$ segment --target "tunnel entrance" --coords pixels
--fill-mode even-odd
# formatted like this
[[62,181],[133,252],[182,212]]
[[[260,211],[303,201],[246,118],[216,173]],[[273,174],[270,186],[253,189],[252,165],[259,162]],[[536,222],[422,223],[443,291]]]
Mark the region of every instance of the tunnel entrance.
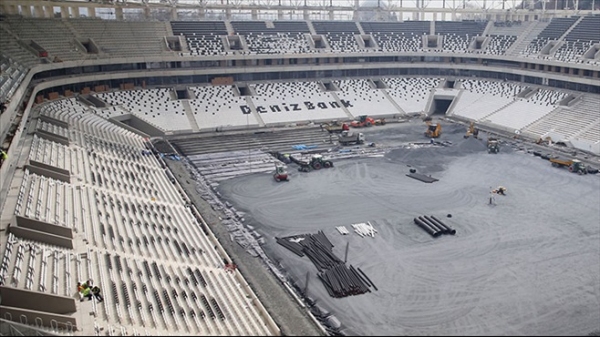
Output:
[[432,105],[433,110],[430,115],[445,115],[447,112],[453,100],[454,99],[434,99],[433,106]]

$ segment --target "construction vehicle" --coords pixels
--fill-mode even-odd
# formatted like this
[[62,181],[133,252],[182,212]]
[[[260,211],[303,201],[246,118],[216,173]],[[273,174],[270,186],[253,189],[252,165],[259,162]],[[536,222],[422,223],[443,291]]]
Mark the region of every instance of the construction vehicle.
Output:
[[493,190],[492,189],[492,193],[505,196],[506,194],[507,189],[503,186],[497,186],[499,187]]
[[273,177],[276,182],[287,181],[289,181],[289,179],[287,171],[285,166],[281,164],[275,163],[275,172],[273,173]]
[[349,127],[347,123],[340,123],[336,121],[332,121],[331,123],[323,123],[322,125],[323,129],[324,129],[330,133],[341,133],[342,131],[349,130]]
[[551,163],[553,167],[568,167],[569,171],[573,173],[578,173],[579,175],[583,175],[588,173],[588,171],[584,163],[583,164],[580,160],[574,159],[548,158]]
[[302,172],[308,172],[312,170],[319,170],[322,168],[328,168],[333,167],[333,161],[323,159],[323,156],[319,154],[314,154],[309,162],[303,161],[298,159],[293,156],[290,156],[291,161],[295,163],[299,166],[298,170]]
[[366,116],[368,115],[360,115],[357,120],[352,121],[350,125],[353,127],[357,128],[362,127],[369,127],[375,125],[385,125],[386,123],[384,118],[378,119],[374,119],[371,117]]
[[435,124],[435,125],[431,123],[431,119],[427,120],[426,121],[427,128],[424,134],[428,137],[431,138],[438,138],[441,134],[441,130],[442,128],[440,123]]
[[365,138],[363,133],[361,132],[354,132],[346,131],[346,130],[341,132],[338,136],[338,141],[340,145],[346,145],[354,143],[357,144],[362,144],[365,142]]
[[536,142],[536,144],[541,145],[551,145],[553,144],[552,139],[553,138],[549,137],[550,136],[544,138],[540,137]]
[[476,139],[478,138],[478,134],[479,130],[475,128],[474,123],[475,122],[471,122],[469,127],[464,136],[464,138],[468,138],[472,136]]
[[489,137],[487,140],[487,149],[488,153],[490,153],[497,154],[499,151],[499,144],[498,139],[493,137]]

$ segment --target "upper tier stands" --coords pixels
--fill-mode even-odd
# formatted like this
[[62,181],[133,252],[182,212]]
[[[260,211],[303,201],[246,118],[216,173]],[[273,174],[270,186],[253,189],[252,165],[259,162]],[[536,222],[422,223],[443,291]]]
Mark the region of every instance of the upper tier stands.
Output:
[[131,113],[165,131],[186,130],[192,130],[184,108],[181,101],[173,99],[174,94],[170,88],[164,88],[162,89],[155,89],[122,91],[104,92],[95,94],[96,97],[113,106],[120,106]]
[[305,35],[311,33],[305,21],[275,21],[272,28],[267,27],[267,23],[263,21],[232,21],[231,24],[237,34],[244,35],[246,41],[251,52],[262,54],[304,53],[307,53],[311,51],[309,44]]
[[361,22],[360,24],[363,28],[364,32],[368,34],[372,34],[381,51],[401,51],[416,52],[423,49],[423,35],[429,35],[430,31],[430,22],[426,21],[407,21],[405,22]]
[[171,25],[173,33],[176,37],[181,35],[186,38],[187,46],[189,50],[189,55],[195,56],[218,55],[224,53],[225,49],[223,44],[222,37],[228,35],[227,29],[223,21],[171,21]]
[[600,16],[588,16],[583,18],[564,38],[565,42],[554,54],[554,58],[564,62],[570,62],[577,61],[593,45],[600,42]]
[[478,51],[486,54],[497,55],[504,55],[517,39],[519,35],[521,35],[523,31],[529,29],[530,22],[512,21],[505,22],[495,22],[490,28],[487,33],[487,36],[491,39],[485,49]]
[[537,56],[542,50],[545,45],[550,41],[559,39],[579,18],[578,16],[567,18],[555,18],[548,24],[544,30],[540,32],[538,36],[528,45],[523,54],[527,56]]
[[390,96],[401,108],[405,113],[420,113],[424,112],[430,97],[433,88],[437,87],[442,80],[438,78],[386,78],[382,80],[390,87],[386,89]]
[[281,82],[259,83],[254,86],[254,90],[257,95],[252,96],[252,100],[257,110],[261,107],[265,110],[259,114],[263,121],[267,124],[287,123],[301,121],[338,120],[345,119],[349,117],[342,108],[342,104],[338,102],[327,92],[323,91],[318,82],[310,81],[304,81],[300,82]]
[[0,52],[3,58],[13,60],[27,67],[30,67],[35,64],[39,63],[38,57],[19,43],[19,39],[13,34],[6,30],[8,23],[4,21],[0,21]]
[[354,35],[361,34],[355,21],[313,21],[312,24],[317,34],[325,35],[330,47],[333,51],[346,52],[352,52],[361,51]]
[[63,312],[77,318],[77,329],[87,336],[103,330],[108,334],[123,335],[268,335],[278,333],[268,328],[264,313],[256,304],[257,299],[238,272],[225,270],[224,263],[231,261],[218,242],[187,205],[189,201],[165,169],[159,157],[146,152],[148,145],[143,138],[117,126],[92,113],[74,99],[52,101],[39,107],[39,113],[47,118],[38,129],[64,136],[67,128],[58,126],[53,120],[68,123],[69,145],[61,145],[41,138],[34,134],[30,157],[47,165],[67,169],[75,178],[69,183],[60,181],[25,170],[20,186],[14,213],[24,218],[73,229],[75,237],[73,249],[25,239],[10,232],[1,252],[0,283],[7,287],[72,298],[76,297],[76,282],[90,279],[103,290],[104,301],[76,301],[77,313]]
[[467,52],[473,37],[482,35],[488,21],[481,22],[479,21],[435,21],[435,33],[438,35],[443,35],[444,39],[442,43],[442,47],[437,49],[442,49],[446,51],[459,52]]
[[100,52],[107,55],[100,55],[100,57],[134,57],[164,55],[168,55],[174,53],[168,50],[164,39],[169,33],[167,32],[166,23],[157,21],[116,21],[112,22],[107,20],[93,19],[71,19],[65,22],[71,25],[74,29],[77,36],[84,38],[91,38],[99,48]]
[[354,79],[352,80],[341,80],[333,81],[340,90],[335,92],[339,98],[351,103],[353,105],[347,107],[348,111],[355,117],[362,115],[374,115],[397,114],[399,112],[390,101],[385,94],[383,89],[374,88],[370,80],[364,79]]

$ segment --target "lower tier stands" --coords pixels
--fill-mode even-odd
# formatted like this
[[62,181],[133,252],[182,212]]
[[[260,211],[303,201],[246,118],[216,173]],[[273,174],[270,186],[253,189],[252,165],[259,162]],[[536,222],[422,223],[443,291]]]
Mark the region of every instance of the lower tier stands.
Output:
[[432,90],[439,85],[441,79],[437,78],[386,78],[382,80],[387,84],[388,88],[386,90],[390,96],[401,108],[405,113],[419,113],[424,112],[430,97]]
[[397,114],[400,112],[387,97],[384,92],[384,89],[379,89],[373,88],[372,81],[365,79],[356,79],[352,80],[346,80],[334,81],[334,82],[340,90],[334,93],[341,99],[351,103],[351,105],[347,106],[347,110],[355,117],[362,115],[375,115]]
[[189,87],[190,91],[194,94],[195,98],[189,101],[189,104],[195,120],[200,130],[213,130],[217,128],[226,127],[257,126],[258,122],[253,114],[250,114],[251,110],[245,97],[237,95],[232,86],[208,86]]

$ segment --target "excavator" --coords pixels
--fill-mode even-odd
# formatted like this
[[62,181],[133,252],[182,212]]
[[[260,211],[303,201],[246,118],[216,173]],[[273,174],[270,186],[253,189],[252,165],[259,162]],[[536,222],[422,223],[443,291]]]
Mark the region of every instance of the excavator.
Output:
[[431,119],[426,119],[425,122],[427,126],[427,130],[423,133],[429,138],[438,138],[441,134],[441,130],[442,128],[440,123],[435,124],[432,124]]
[[474,122],[471,122],[469,127],[466,132],[464,136],[464,138],[468,138],[471,136],[476,139],[478,138],[478,134],[479,130],[475,128]]

